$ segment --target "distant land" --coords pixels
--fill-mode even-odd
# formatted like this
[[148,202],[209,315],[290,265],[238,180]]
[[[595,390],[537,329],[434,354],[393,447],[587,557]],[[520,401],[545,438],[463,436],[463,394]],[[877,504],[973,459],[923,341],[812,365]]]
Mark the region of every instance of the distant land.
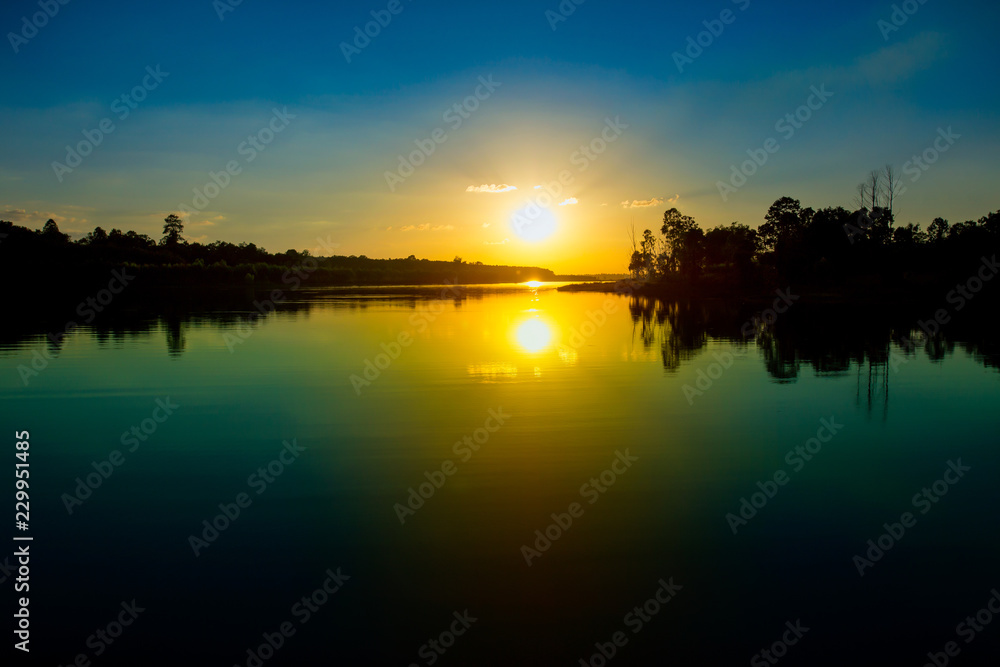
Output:
[[304,287],[405,285],[482,284],[539,281],[613,280],[626,275],[557,275],[547,267],[488,265],[456,257],[450,261],[419,259],[412,255],[397,259],[379,259],[350,255],[313,256],[307,250],[272,253],[252,243],[235,244],[222,241],[204,244],[183,240],[183,222],[173,214],[165,219],[164,236],[159,240],[131,231],[97,229],[75,242],[59,230],[57,222],[50,220],[39,231],[0,220],[0,272],[9,284],[19,285],[19,292],[36,296],[83,287],[99,287],[111,279],[113,271],[125,271],[125,279],[147,288],[273,287],[296,289]]

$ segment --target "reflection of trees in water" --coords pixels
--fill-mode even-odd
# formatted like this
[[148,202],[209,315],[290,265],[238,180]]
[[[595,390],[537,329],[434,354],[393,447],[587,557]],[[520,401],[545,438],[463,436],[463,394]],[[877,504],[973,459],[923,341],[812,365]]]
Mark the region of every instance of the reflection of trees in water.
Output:
[[174,316],[163,318],[163,324],[166,335],[166,342],[168,354],[172,357],[181,357],[185,348],[185,331],[186,325],[179,317]]
[[889,365],[887,360],[889,347],[888,342],[885,347],[887,353],[886,358],[881,360],[876,356],[869,356],[866,364],[863,360],[857,364],[857,380],[856,405],[862,405],[863,396],[869,415],[880,403],[882,407],[882,415],[883,419],[887,418],[889,399]]
[[669,370],[677,370],[683,362],[689,359],[707,344],[708,336],[703,314],[691,303],[682,304],[677,302],[670,303],[644,297],[637,297],[630,300],[629,308],[634,324],[633,334],[638,333],[644,348],[648,350],[659,344],[664,366]]
[[[434,314],[434,303],[449,303],[457,309],[468,299],[483,299],[490,291],[461,286],[437,287],[401,288],[400,292],[374,289],[285,292],[276,304],[269,299],[269,292],[263,294],[252,291],[191,293],[153,298],[144,303],[128,303],[123,307],[103,313],[93,323],[79,326],[76,331],[86,331],[100,348],[122,347],[128,342],[163,334],[167,355],[180,358],[186,350],[188,329],[213,326],[225,333],[237,335],[259,326],[270,317],[295,318],[308,314],[314,308],[360,311],[390,303],[397,307]],[[33,318],[21,318],[8,327],[0,326],[0,355],[14,354],[22,347],[37,343],[39,336],[43,336],[47,357],[57,358],[69,336],[59,336],[66,331],[67,323],[80,319],[70,309],[61,314],[44,312]]]
[[963,312],[964,321],[953,320],[946,332],[953,338],[924,336],[913,324],[927,314],[919,307],[908,313],[903,308],[891,310],[884,307],[810,306],[797,304],[770,325],[754,319],[755,308],[705,300],[699,303],[667,302],[635,296],[628,304],[635,331],[646,350],[658,346],[662,351],[664,369],[674,372],[686,361],[706,347],[710,339],[726,340],[737,346],[753,341],[768,374],[773,380],[783,383],[795,382],[805,367],[822,377],[844,377],[853,371],[857,377],[857,400],[871,411],[880,410],[884,415],[888,409],[890,374],[921,354],[933,363],[939,363],[959,349],[988,368],[1000,369],[1000,345],[989,313],[977,316]]
[[756,345],[763,358],[767,371],[771,377],[781,383],[792,382],[796,380],[800,371],[800,365],[798,353],[792,341],[774,336],[773,327],[767,326],[759,329],[755,338]]
[[1000,370],[1000,343],[994,339],[987,339],[985,336],[986,332],[982,332],[981,337],[971,341],[964,342],[959,344],[964,350],[968,354],[978,362],[989,368]]

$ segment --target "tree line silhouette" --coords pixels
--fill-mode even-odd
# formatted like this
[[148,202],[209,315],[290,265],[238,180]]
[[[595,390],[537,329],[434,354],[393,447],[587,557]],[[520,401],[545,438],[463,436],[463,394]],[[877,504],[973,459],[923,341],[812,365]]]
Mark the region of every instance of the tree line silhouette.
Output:
[[522,282],[532,280],[554,280],[553,271],[537,267],[497,266],[466,262],[457,257],[450,262],[419,259],[412,255],[404,259],[374,259],[364,256],[314,256],[307,250],[290,249],[282,253],[271,253],[253,243],[234,243],[220,241],[204,244],[184,239],[184,220],[172,213],[165,218],[162,237],[158,240],[141,233],[98,227],[75,242],[61,230],[53,219],[48,220],[39,231],[0,220],[0,274],[28,294],[38,294],[85,284],[92,286],[106,281],[109,270],[126,266],[136,269],[139,284],[146,286],[196,286],[200,287],[250,285],[296,288],[303,284],[314,286],[341,285],[418,285],[422,284]]
[[676,287],[687,293],[737,291],[758,288],[768,289],[783,282],[836,290],[892,292],[923,289],[968,274],[982,255],[995,252],[1000,243],[1000,210],[977,219],[951,224],[943,218],[935,218],[924,231],[919,224],[896,225],[892,207],[898,185],[889,167],[859,186],[857,206],[853,211],[838,206],[815,210],[786,195],[772,203],[758,229],[737,222],[703,231],[694,219],[673,207],[664,213],[659,236],[647,228],[640,237],[630,233],[633,247],[628,268],[632,276],[667,291]]

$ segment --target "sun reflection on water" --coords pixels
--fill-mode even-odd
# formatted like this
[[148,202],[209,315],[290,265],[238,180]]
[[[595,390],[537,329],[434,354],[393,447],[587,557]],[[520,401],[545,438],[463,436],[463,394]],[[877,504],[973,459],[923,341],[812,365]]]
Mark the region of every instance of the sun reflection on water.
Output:
[[542,351],[549,347],[552,341],[552,332],[549,325],[536,316],[524,321],[517,327],[515,335],[517,341],[521,348],[530,353],[537,353]]

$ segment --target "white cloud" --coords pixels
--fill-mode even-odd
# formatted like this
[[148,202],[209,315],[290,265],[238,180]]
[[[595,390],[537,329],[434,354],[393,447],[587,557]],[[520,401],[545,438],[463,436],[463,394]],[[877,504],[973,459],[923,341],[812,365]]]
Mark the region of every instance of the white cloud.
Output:
[[558,204],[560,206],[574,205],[578,204],[578,199],[574,197],[571,197]]
[[454,225],[439,225],[433,226],[429,223],[425,223],[418,225],[406,225],[398,229],[403,232],[416,231],[449,231],[454,229]]
[[647,200],[632,200],[631,203],[628,199],[620,203],[623,208],[639,208],[656,206],[664,203],[664,199],[659,197],[655,197]]
[[484,193],[500,193],[517,190],[517,187],[509,184],[485,184],[478,186],[468,186],[465,192]]

